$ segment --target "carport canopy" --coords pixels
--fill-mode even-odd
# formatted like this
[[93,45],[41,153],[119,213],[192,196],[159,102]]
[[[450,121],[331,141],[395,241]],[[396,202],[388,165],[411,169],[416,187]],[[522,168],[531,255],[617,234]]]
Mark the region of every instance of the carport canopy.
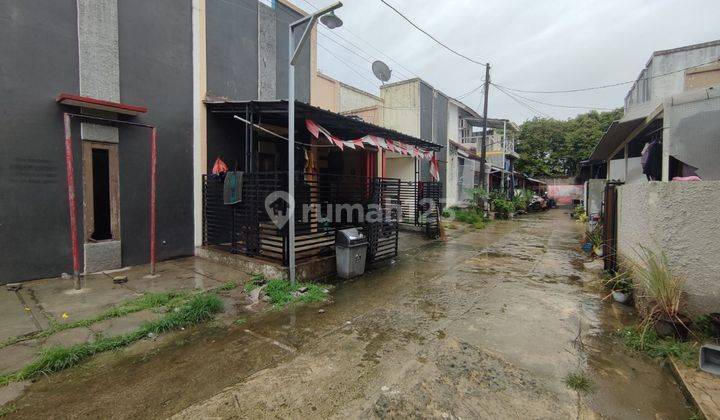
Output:
[[[372,135],[415,146],[426,150],[435,151],[442,149],[441,145],[426,141],[388,128],[382,127],[351,117],[342,115],[301,102],[295,101],[295,123],[299,130],[304,130],[306,119],[313,120],[334,135],[344,140],[358,139],[368,135]],[[246,111],[253,114],[263,124],[268,124],[287,128],[288,112],[288,100],[260,101],[233,101],[222,99],[206,99],[205,102],[208,108],[212,113],[245,116]]]

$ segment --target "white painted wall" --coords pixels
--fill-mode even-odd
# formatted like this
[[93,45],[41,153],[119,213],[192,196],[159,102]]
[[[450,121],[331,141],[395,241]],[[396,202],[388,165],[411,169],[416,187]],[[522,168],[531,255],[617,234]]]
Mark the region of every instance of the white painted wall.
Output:
[[393,178],[397,178],[403,181],[415,181],[415,158],[404,156],[406,157],[395,157],[390,155],[400,156],[393,153],[386,153],[386,177]]
[[446,186],[445,184],[446,192],[446,206],[454,206],[459,204],[459,199],[458,176],[459,165],[457,149],[451,146],[448,149],[448,158],[446,168]]
[[643,182],[647,182],[647,177],[642,172],[641,159],[640,157],[628,158],[628,167],[627,180],[625,176],[625,163],[624,159],[620,159],[612,160],[610,164],[609,179],[614,180],[620,180],[625,182],[628,184]]
[[349,111],[381,105],[382,105],[382,100],[378,97],[369,93],[353,88],[340,82],[339,89],[339,112]]
[[618,254],[625,260],[639,262],[640,246],[645,247],[656,252],[664,252],[674,273],[686,279],[684,290],[687,295],[687,312],[694,316],[711,312],[720,312],[720,213],[717,208],[720,201],[720,181],[700,181],[696,182],[650,182],[625,185],[618,188]]
[[459,113],[459,107],[451,101],[448,102],[447,134],[447,138],[460,144],[459,132],[460,128]]
[[[635,108],[653,109],[662,102],[664,98],[685,91],[685,71],[680,70],[694,66],[698,66],[716,60],[720,57],[720,44],[715,43],[690,49],[681,49],[677,51],[653,55],[645,69],[645,77],[650,79],[646,82],[640,80],[631,88],[626,97],[625,115],[635,114]],[[649,94],[649,99],[642,98],[644,88]],[[649,83],[647,87],[643,87],[643,83]]]
[[420,113],[419,80],[415,78],[414,80],[383,86],[380,91],[383,102],[383,125],[387,127],[415,137],[420,138]]

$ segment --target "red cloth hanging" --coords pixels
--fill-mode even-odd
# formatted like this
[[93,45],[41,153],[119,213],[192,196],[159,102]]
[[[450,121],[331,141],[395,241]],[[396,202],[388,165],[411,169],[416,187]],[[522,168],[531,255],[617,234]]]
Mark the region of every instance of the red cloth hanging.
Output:
[[228,167],[225,163],[220,157],[217,157],[212,169],[212,174],[217,175],[228,172]]

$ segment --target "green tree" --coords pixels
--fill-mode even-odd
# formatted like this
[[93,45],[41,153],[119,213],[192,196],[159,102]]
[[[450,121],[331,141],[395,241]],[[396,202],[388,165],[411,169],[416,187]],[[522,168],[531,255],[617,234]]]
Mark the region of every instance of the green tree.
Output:
[[516,166],[518,170],[533,176],[548,176],[552,177],[571,176],[576,174],[578,162],[588,158],[604,133],[613,121],[620,119],[623,114],[622,107],[613,111],[603,112],[592,111],[564,121],[546,118],[535,118],[522,124],[516,145],[516,149],[520,156]]

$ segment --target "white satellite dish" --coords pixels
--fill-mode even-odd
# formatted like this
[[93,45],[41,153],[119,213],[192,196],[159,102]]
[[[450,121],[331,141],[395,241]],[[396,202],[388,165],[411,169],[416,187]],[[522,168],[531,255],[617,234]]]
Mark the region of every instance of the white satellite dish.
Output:
[[391,69],[383,61],[377,60],[372,63],[372,69],[375,76],[384,83],[390,80],[391,76]]

